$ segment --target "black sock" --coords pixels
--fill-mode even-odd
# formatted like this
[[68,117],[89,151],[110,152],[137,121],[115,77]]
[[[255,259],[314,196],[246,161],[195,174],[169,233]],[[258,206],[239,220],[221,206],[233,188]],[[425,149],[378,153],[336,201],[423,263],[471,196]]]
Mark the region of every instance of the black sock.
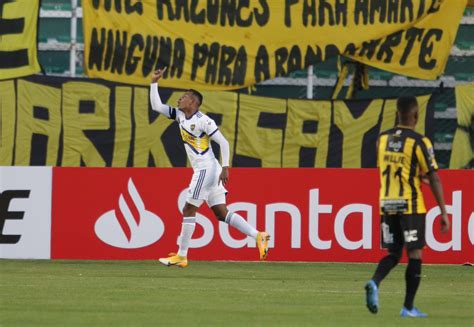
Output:
[[404,305],[407,309],[412,310],[413,306],[414,299],[421,279],[421,268],[422,260],[418,259],[410,259],[407,267],[405,276],[406,280],[406,293]]
[[396,266],[398,263],[398,257],[390,254],[381,259],[375,272],[372,278],[376,284],[378,287],[380,283],[387,275],[388,275],[392,268]]

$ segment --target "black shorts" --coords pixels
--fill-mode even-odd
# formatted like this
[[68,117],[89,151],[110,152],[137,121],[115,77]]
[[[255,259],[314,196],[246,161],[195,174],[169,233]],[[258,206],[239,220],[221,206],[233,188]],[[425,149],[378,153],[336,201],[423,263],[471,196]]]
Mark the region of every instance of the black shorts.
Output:
[[401,251],[404,245],[408,250],[417,249],[422,249],[425,245],[425,214],[399,214],[397,215],[383,215],[381,220],[381,240],[382,248],[386,248],[391,252],[396,252]]

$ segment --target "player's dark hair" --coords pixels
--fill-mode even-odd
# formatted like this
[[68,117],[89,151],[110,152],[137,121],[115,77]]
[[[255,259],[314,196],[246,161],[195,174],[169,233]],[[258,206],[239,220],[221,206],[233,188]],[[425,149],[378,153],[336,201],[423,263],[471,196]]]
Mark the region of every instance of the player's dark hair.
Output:
[[199,106],[202,105],[203,101],[203,95],[201,93],[194,89],[189,89],[186,91],[190,93],[198,99],[199,105]]
[[417,98],[414,96],[402,96],[398,98],[397,103],[397,109],[399,113],[403,116],[411,112],[411,111],[414,107],[418,106]]

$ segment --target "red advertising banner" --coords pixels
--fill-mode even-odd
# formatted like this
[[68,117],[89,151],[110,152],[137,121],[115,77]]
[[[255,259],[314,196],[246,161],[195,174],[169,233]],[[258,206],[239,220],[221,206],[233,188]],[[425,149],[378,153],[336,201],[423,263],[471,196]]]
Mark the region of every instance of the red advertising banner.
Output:
[[[229,209],[240,214],[260,230],[267,230],[272,236],[268,260],[281,261],[377,262],[384,253],[380,248],[378,192],[379,185],[377,169],[254,169],[236,168],[231,170],[228,199]],[[185,201],[187,187],[193,170],[182,168],[54,168],[53,181],[52,236],[52,259],[156,259],[178,249],[176,243],[180,231],[182,216],[180,211]],[[442,236],[439,231],[439,211],[428,187],[423,190],[428,209],[426,234],[427,246],[424,255],[424,263],[455,263],[474,262],[474,171],[440,171],[444,186],[448,212],[452,221],[452,231]],[[258,260],[258,252],[253,241],[231,227],[215,219],[210,209],[203,205],[197,217],[198,222],[189,253],[189,260]]]

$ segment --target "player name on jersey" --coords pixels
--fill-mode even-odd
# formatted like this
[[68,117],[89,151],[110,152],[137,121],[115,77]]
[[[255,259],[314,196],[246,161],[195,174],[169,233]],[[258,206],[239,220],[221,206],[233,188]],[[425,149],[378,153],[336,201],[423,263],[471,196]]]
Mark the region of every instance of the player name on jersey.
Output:
[[383,158],[384,162],[391,163],[400,164],[404,164],[405,162],[405,158],[402,156],[391,154],[385,154]]

